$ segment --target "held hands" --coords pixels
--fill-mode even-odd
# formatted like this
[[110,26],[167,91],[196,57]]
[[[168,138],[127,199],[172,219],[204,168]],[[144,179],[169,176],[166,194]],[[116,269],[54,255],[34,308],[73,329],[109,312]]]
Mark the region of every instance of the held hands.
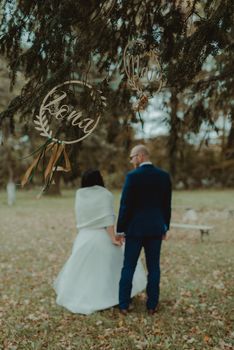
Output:
[[116,237],[112,239],[112,243],[115,245],[120,247],[121,245],[122,247],[122,242],[121,241],[116,238],[118,237]]
[[118,246],[122,246],[122,243],[123,245],[125,239],[124,236],[120,235],[115,236],[112,240],[112,242],[113,244]]
[[117,235],[116,235],[114,227],[114,225],[106,227],[107,232],[109,235],[111,239],[112,243],[113,244],[120,247],[122,245],[122,241],[121,237],[120,237]]

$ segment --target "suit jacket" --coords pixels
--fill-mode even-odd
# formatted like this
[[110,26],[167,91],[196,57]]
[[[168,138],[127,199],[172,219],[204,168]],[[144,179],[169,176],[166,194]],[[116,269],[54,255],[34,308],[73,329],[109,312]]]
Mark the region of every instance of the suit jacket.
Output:
[[141,238],[145,237],[160,238],[166,233],[170,226],[171,210],[171,183],[169,174],[161,169],[156,167],[151,164],[145,164],[130,172],[127,175],[121,198],[119,213],[117,224],[117,232],[124,232],[127,237],[136,237]]

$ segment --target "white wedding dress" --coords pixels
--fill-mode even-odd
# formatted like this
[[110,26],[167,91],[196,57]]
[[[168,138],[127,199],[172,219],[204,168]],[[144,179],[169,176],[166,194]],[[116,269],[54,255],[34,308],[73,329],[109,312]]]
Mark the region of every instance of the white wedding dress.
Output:
[[[113,195],[106,189],[100,186],[93,186],[79,189],[76,194],[75,210],[77,220],[78,234],[73,245],[72,252],[69,258],[60,272],[54,283],[54,288],[57,294],[56,303],[75,313],[90,314],[96,311],[106,309],[118,304],[118,295],[120,275],[123,263],[123,247],[114,246],[105,228],[106,227],[114,224]],[[144,268],[141,262],[139,261],[134,275],[132,292],[132,296],[144,290],[146,285],[146,277]]]

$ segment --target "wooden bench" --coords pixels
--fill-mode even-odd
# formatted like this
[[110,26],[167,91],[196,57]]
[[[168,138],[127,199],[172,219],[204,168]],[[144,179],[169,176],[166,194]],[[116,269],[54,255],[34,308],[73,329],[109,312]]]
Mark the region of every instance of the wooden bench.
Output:
[[209,235],[210,230],[214,229],[213,228],[213,226],[200,225],[190,224],[175,223],[171,223],[170,226],[172,228],[184,229],[193,230],[199,230],[201,234],[201,238],[202,242],[203,240],[204,235]]

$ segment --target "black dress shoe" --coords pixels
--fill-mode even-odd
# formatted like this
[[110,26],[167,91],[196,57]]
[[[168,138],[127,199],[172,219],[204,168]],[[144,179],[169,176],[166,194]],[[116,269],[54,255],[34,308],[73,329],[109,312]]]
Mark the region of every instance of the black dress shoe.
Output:
[[130,303],[128,307],[125,309],[120,309],[122,308],[119,309],[121,314],[127,315],[128,313],[134,310],[134,306]]
[[128,315],[129,311],[128,309],[119,309],[120,313],[121,314],[125,316]]
[[152,316],[152,315],[156,314],[157,310],[155,309],[148,309],[148,314]]

